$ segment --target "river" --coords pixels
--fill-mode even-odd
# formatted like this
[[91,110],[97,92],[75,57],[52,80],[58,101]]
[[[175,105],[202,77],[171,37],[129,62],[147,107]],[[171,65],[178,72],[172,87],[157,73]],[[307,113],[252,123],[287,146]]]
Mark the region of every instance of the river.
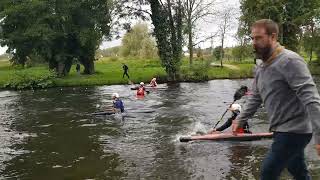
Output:
[[[228,104],[232,102],[234,91],[242,85],[250,85],[253,79],[243,80],[217,80],[201,83],[181,83],[169,85],[159,85],[166,88],[152,91],[143,99],[137,98],[129,86],[120,85],[95,87],[59,88],[31,91],[0,91],[0,179],[129,179],[206,179],[210,180],[229,179],[259,179],[260,166],[272,141],[266,140],[247,142],[196,142],[182,143],[177,140],[181,135],[188,135],[199,131],[204,132],[209,130],[217,121],[225,110]],[[111,97],[112,92],[118,92],[123,100],[128,111],[128,117],[110,116],[93,116],[89,113],[100,111],[105,107],[111,105]],[[306,148],[306,155],[308,166],[314,179],[320,179],[320,159],[316,154],[312,142]],[[267,132],[269,127],[265,110],[261,108],[249,122],[252,132]],[[140,110],[154,110],[154,113],[145,113],[129,112]],[[291,179],[290,175],[285,170],[281,179]],[[320,78],[316,78],[316,82],[320,85]],[[231,115],[227,114],[225,119]]]

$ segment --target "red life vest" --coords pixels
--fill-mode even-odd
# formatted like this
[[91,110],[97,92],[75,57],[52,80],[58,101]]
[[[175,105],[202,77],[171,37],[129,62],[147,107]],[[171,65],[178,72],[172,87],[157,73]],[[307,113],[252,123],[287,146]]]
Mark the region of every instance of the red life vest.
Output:
[[242,128],[238,128],[236,132],[239,133],[245,133],[244,129]]
[[144,90],[145,92],[144,87],[139,87],[137,91],[137,95],[140,96],[144,96]]

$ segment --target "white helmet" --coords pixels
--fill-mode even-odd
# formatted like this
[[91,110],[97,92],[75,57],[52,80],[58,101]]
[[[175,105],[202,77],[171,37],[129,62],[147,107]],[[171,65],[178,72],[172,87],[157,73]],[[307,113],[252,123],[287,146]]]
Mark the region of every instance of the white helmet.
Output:
[[119,94],[117,93],[113,93],[112,96],[113,97],[119,98]]
[[232,104],[230,108],[231,111],[237,111],[241,112],[241,105],[237,104]]
[[144,82],[140,82],[140,85],[144,85]]
[[153,78],[152,81],[156,81],[156,78]]

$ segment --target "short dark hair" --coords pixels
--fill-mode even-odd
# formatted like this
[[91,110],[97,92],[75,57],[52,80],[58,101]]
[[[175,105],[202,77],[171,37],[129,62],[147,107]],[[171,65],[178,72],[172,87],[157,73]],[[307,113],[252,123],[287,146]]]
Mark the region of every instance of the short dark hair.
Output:
[[269,35],[273,35],[271,34],[275,33],[277,38],[279,33],[279,28],[277,23],[270,19],[263,19],[255,21],[251,27],[251,29],[255,27],[265,28],[263,29],[265,29],[267,34]]

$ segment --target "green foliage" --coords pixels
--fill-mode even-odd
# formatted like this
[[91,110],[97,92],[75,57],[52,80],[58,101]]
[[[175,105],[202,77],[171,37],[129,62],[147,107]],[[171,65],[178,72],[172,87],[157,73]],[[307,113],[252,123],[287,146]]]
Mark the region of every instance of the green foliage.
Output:
[[31,57],[38,57],[47,61],[50,69],[54,69],[61,75],[65,75],[69,72],[73,58],[77,59],[85,66],[84,73],[89,74],[94,73],[94,64],[93,64],[95,52],[102,40],[103,36],[108,36],[110,31],[110,23],[111,19],[110,10],[112,6],[111,0],[98,0],[82,1],[64,0],[54,1],[48,0],[20,1],[2,0],[0,3],[2,10],[0,16],[3,18],[0,24],[2,29],[0,36],[2,46],[7,45],[9,52],[13,54],[12,63],[25,65],[28,56],[32,61],[36,59]]
[[241,0],[241,9],[242,15],[240,19],[241,21],[241,28],[248,36],[250,33],[250,27],[253,23],[255,21],[259,19],[271,19],[279,24],[280,32],[280,42],[287,48],[296,51],[298,47],[299,42],[297,37],[301,30],[301,27],[310,23],[315,16],[317,10],[320,6],[320,0],[310,0],[306,1],[298,0],[284,0],[278,1],[262,0],[258,1],[254,0]]
[[151,19],[153,24],[155,28],[154,33],[157,40],[158,53],[162,63],[162,65],[165,69],[168,75],[171,80],[176,80],[179,73],[181,63],[182,53],[182,40],[183,42],[182,32],[183,24],[182,26],[183,12],[183,8],[181,2],[168,1],[164,5],[157,0],[149,0],[150,5],[152,14],[151,15]]
[[122,43],[121,52],[124,57],[130,56],[134,57],[145,58],[149,58],[156,57],[157,52],[156,45],[155,41],[149,32],[147,24],[143,23],[138,23],[128,32],[123,36]]
[[55,78],[55,74],[51,72],[42,73],[40,74],[34,73],[30,73],[30,71],[20,70],[22,71],[15,71],[10,75],[10,79],[9,80],[4,86],[4,88],[8,88],[20,90],[18,89],[29,89],[46,88],[54,86],[54,82],[53,79]]
[[213,54],[216,60],[221,60],[222,54],[221,52],[223,51],[221,51],[222,47],[221,46],[217,46],[219,47],[214,48]]
[[202,64],[203,63],[199,64],[195,64],[192,66],[188,68],[189,67],[185,67],[181,69],[181,73],[180,78],[181,81],[195,81],[193,82],[201,81],[205,81],[209,80],[208,72],[209,70],[209,66],[206,64]]
[[110,61],[113,62],[115,62],[119,60],[120,59],[116,56],[112,56],[111,58],[110,56]]
[[248,45],[244,46],[236,46],[232,48],[232,56],[239,61],[241,61],[245,59],[250,57],[251,59],[253,56],[253,50],[252,45]]

